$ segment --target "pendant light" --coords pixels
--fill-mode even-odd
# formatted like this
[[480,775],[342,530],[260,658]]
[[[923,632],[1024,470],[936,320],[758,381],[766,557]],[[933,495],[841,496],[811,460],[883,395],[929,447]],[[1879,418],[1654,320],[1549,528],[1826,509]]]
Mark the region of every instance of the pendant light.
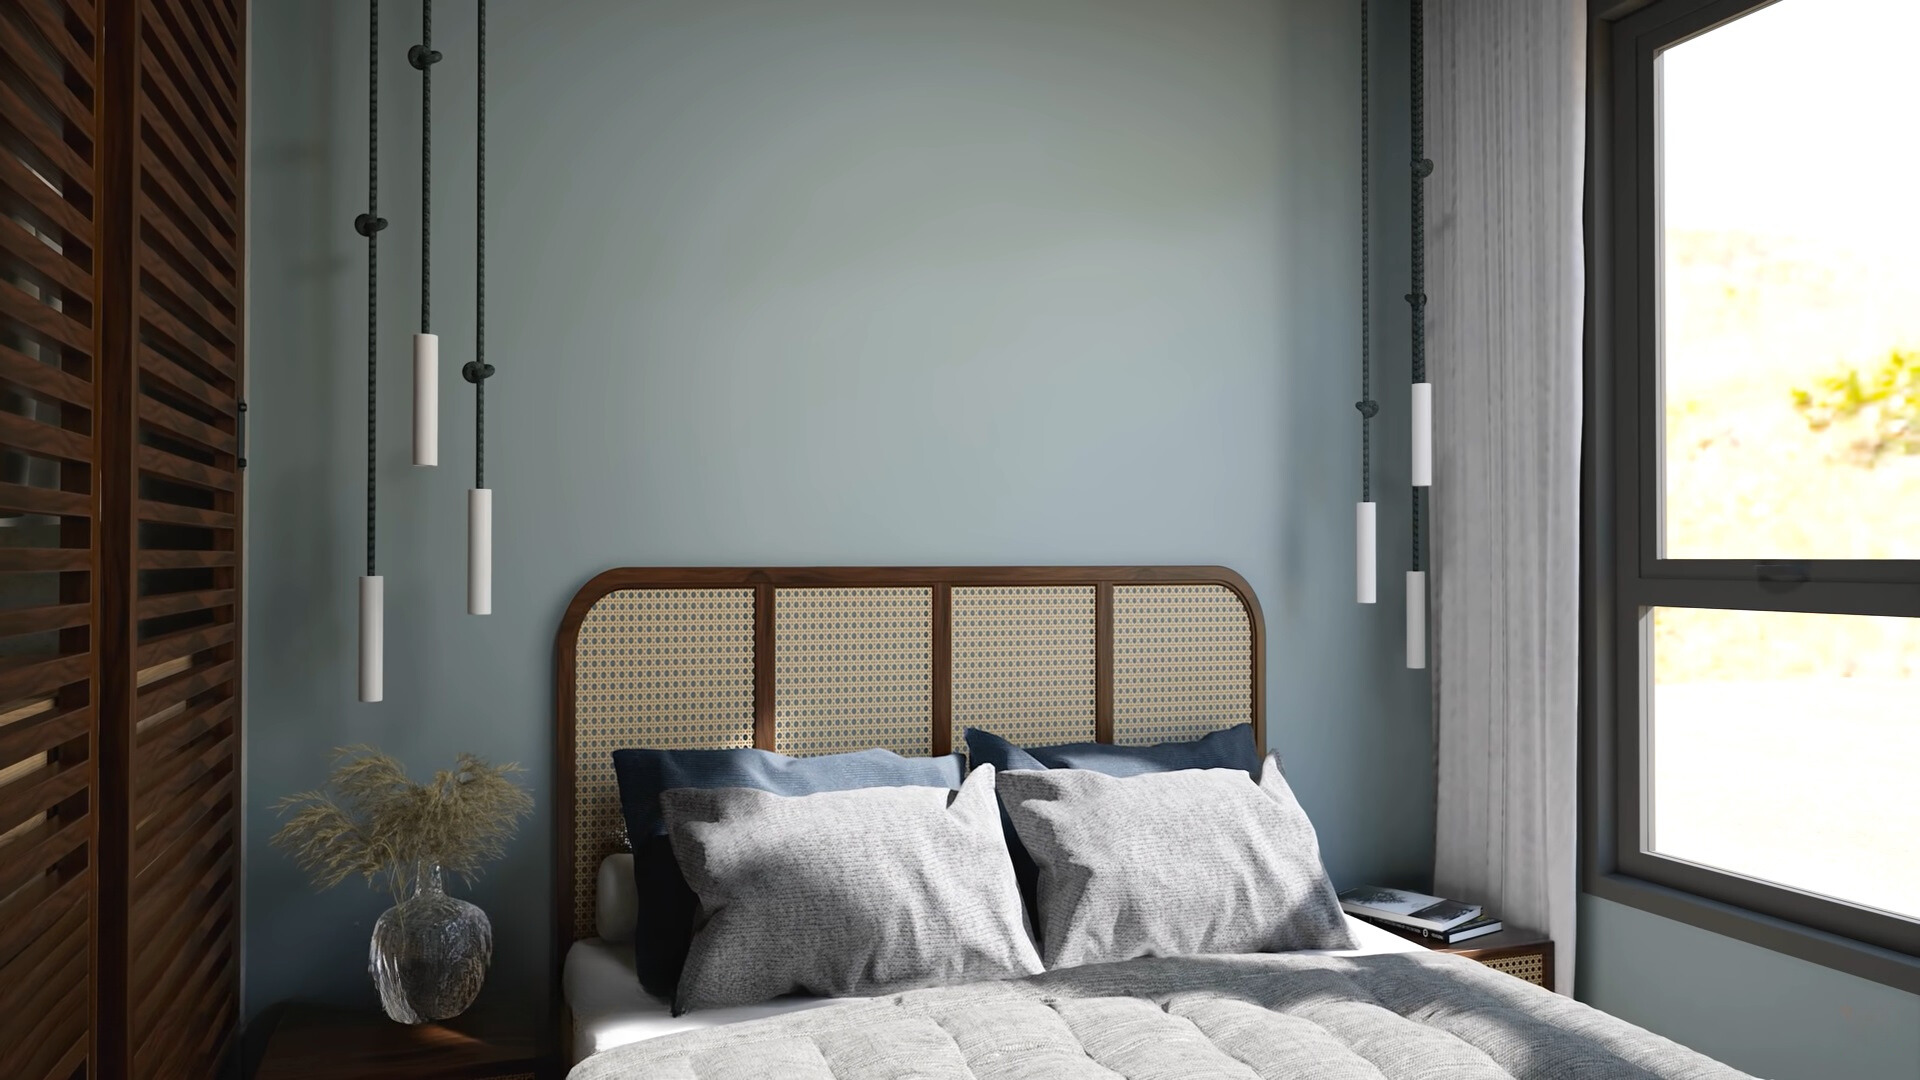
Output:
[[1424,0],[1412,0],[1411,7],[1411,131],[1412,289],[1406,298],[1412,312],[1411,353],[1412,381],[1411,394],[1412,566],[1407,575],[1406,636],[1407,668],[1426,668],[1427,588],[1423,560],[1422,510],[1425,497],[1431,488],[1432,452],[1431,386],[1427,380],[1425,357],[1426,313],[1424,228],[1425,224],[1424,183],[1434,166],[1424,153]]
[[367,240],[368,270],[367,315],[367,428],[366,519],[366,574],[359,579],[359,638],[358,695],[361,702],[380,702],[383,697],[383,672],[384,580],[376,571],[377,330],[377,234],[389,224],[377,212],[378,143],[378,0],[369,0],[369,142],[368,209],[354,220],[355,231]]
[[486,94],[486,0],[478,0],[477,154],[476,185],[476,319],[474,359],[463,366],[462,376],[475,387],[476,427],[475,485],[468,493],[468,610],[471,615],[491,614],[492,548],[492,490],[485,485],[484,462],[485,421],[485,381],[496,372],[485,360]]
[[423,0],[422,43],[409,48],[408,61],[422,76],[421,252],[420,329],[413,337],[414,369],[414,429],[413,464],[417,466],[437,466],[439,434],[438,369],[439,339],[431,330],[431,67],[442,59],[442,54],[431,48],[432,0]]
[[1356,504],[1356,601],[1362,604],[1374,604],[1377,598],[1376,571],[1376,505],[1372,498],[1370,468],[1371,461],[1370,422],[1378,411],[1378,404],[1370,396],[1370,227],[1369,12],[1367,0],[1360,0],[1360,166],[1361,186],[1360,319],[1361,399],[1354,405],[1361,415],[1362,481],[1362,500]]

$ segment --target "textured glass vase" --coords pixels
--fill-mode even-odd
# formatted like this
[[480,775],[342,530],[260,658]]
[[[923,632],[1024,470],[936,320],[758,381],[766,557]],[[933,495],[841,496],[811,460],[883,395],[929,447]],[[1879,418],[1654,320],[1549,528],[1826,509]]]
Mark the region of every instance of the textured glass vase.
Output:
[[378,989],[384,1011],[393,1020],[409,1025],[447,1019],[460,1014],[473,1002],[483,984],[493,949],[490,922],[479,907],[445,893],[439,865],[422,863],[416,876],[414,894],[385,911],[376,923],[371,941],[369,969]]

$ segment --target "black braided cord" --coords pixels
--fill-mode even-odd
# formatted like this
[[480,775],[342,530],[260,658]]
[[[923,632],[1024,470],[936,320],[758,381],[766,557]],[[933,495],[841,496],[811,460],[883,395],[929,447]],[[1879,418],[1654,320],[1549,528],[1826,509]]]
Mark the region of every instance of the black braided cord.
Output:
[[431,298],[431,102],[431,67],[438,58],[432,51],[431,40],[433,0],[423,0],[422,42],[416,63],[422,75],[421,254],[420,329],[421,334],[430,334]]
[[378,134],[378,0],[369,0],[369,150],[368,205],[364,231],[368,245],[367,322],[367,475],[366,514],[366,575],[376,576],[377,479],[376,474],[377,418],[377,236],[382,224],[377,214]]
[[1361,181],[1360,326],[1362,379],[1361,400],[1355,404],[1362,417],[1362,502],[1371,502],[1371,454],[1370,423],[1377,410],[1377,403],[1372,399],[1370,385],[1370,230],[1369,13],[1368,0],[1360,0],[1360,169]]
[[[1407,299],[1412,313],[1411,356],[1412,380],[1415,384],[1426,382],[1425,341],[1425,313],[1427,298],[1425,293],[1424,182],[1433,169],[1432,162],[1426,159],[1424,145],[1424,0],[1413,0],[1410,6],[1411,28],[1411,64],[1410,81],[1411,101],[1412,181],[1411,185],[1412,253],[1411,264],[1412,290]],[[1414,487],[1411,502],[1412,543],[1412,570],[1419,571],[1423,569],[1422,517],[1424,494],[1421,488]]]
[[477,489],[485,489],[485,382],[496,370],[485,360],[485,249],[486,197],[486,1],[478,0],[479,31],[478,40],[476,222],[476,327],[475,358],[462,367],[462,376],[476,387],[476,418],[475,485]]
[[477,158],[476,197],[477,210],[476,231],[476,320],[475,353],[476,430],[475,485],[477,489],[485,489],[484,459],[485,443],[485,379],[492,371],[486,366],[485,349],[486,102],[486,0],[478,0]]

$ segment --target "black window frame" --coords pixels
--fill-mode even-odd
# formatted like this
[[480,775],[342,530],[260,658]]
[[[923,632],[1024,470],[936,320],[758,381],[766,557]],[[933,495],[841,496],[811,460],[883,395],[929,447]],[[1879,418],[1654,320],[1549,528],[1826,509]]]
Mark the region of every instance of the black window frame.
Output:
[[1779,0],[1590,0],[1585,213],[1586,303],[1582,489],[1581,748],[1581,888],[1586,892],[1912,992],[1920,992],[1920,921],[1652,853],[1645,845],[1649,799],[1643,750],[1650,707],[1650,612],[1655,606],[1920,617],[1920,560],[1811,560],[1665,559],[1660,554],[1661,417],[1658,342],[1659,247],[1654,56],[1663,50]]

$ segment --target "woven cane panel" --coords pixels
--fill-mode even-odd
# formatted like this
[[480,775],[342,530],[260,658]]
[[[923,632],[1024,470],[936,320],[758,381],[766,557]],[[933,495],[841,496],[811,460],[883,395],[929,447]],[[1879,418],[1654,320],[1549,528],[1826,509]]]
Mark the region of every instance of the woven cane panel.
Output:
[[954,588],[951,594],[952,690],[952,747],[962,750],[967,726],[989,730],[1025,747],[1093,741],[1095,725],[1095,589],[1091,586]]
[[1480,960],[1483,965],[1495,970],[1504,972],[1531,983],[1542,986],[1546,986],[1546,973],[1543,953],[1515,955]]
[[752,589],[620,590],[600,599],[585,616],[577,637],[575,759],[574,936],[593,936],[597,868],[604,857],[624,847],[624,830],[610,753],[620,748],[741,748],[753,745],[754,598]]
[[876,588],[778,589],[775,594],[775,750],[795,757],[837,753],[881,746],[905,755],[929,755],[931,748],[931,589],[924,587]]
[[1212,585],[1116,586],[1114,588],[1114,741],[1118,744],[1139,744],[1188,739],[1252,720],[1253,667],[1251,618],[1238,596],[1228,588]]

